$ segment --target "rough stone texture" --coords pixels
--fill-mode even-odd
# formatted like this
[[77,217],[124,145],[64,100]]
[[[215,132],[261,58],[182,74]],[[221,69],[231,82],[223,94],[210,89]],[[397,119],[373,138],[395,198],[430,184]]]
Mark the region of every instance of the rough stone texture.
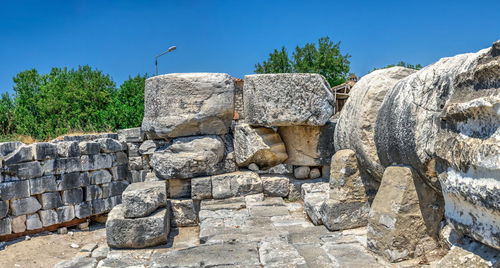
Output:
[[27,216],[26,224],[27,230],[33,230],[42,228],[43,226],[38,214],[33,214]]
[[55,177],[51,175],[42,177],[39,178],[31,179],[29,184],[30,186],[30,193],[31,195],[40,194],[46,192],[56,191],[57,188],[56,181]]
[[121,143],[117,140],[109,138],[99,138],[101,139],[97,139],[93,142],[99,143],[100,145],[100,151],[104,153],[112,153],[116,152],[123,151],[123,148]]
[[384,166],[393,163],[410,165],[435,189],[442,189],[446,205],[445,213],[447,220],[459,230],[490,246],[500,249],[500,218],[499,209],[500,170],[499,160],[500,154],[499,131],[500,121],[498,111],[500,103],[500,41],[496,41],[492,47],[475,53],[463,54],[441,60],[401,80],[387,93],[378,115],[375,137],[379,159]]
[[72,141],[63,141],[57,143],[57,154],[61,157],[77,157],[81,154],[78,142]]
[[262,170],[257,171],[257,173],[262,174],[269,174],[288,175],[293,174],[293,167],[292,165],[284,164],[279,164],[268,169]]
[[164,181],[159,181],[157,182],[142,182],[130,184],[122,194],[123,209],[123,213],[126,218],[135,218],[147,216],[162,206],[166,206],[166,187]]
[[25,145],[23,143],[18,141],[13,141],[15,142],[4,142],[0,143],[0,157],[4,157],[11,153],[21,146]]
[[316,179],[321,177],[321,172],[319,168],[313,168],[310,170],[309,177],[311,179]]
[[12,232],[12,228],[11,221],[12,221],[10,217],[6,217],[8,218],[0,219],[0,235],[4,235],[11,234]]
[[119,140],[122,141],[129,143],[134,142],[140,142],[144,141],[144,133],[143,133],[141,128],[139,126],[138,128],[134,128],[122,129],[118,131]]
[[212,184],[211,177],[198,177],[200,178],[195,178],[191,179],[191,196],[193,200],[197,200],[210,199],[212,198]]
[[62,202],[60,194],[57,192],[51,192],[47,193],[44,193],[38,196],[38,199],[42,206],[42,209],[52,209],[58,207],[62,205]]
[[349,93],[349,98],[343,107],[337,122],[337,127],[335,131],[334,140],[335,150],[350,149],[356,152],[360,166],[363,169],[375,179],[380,181],[383,174],[384,168],[380,163],[377,154],[374,137],[375,133],[375,125],[378,112],[387,92],[400,80],[415,72],[415,70],[402,67],[393,67],[374,71],[362,77],[353,87]]
[[164,140],[145,140],[140,146],[138,150],[138,152],[142,155],[148,155],[152,154],[158,149],[168,144],[168,142]]
[[440,196],[427,185],[411,167],[395,166],[390,166],[385,170],[379,190],[373,202],[369,215],[368,235],[367,236],[369,249],[383,256],[391,262],[395,262],[417,257],[416,250],[418,245],[427,239],[437,239],[438,228],[443,216],[443,211],[444,207]]
[[262,176],[261,176],[263,188],[263,192],[266,196],[277,197],[284,197],[288,196],[289,190],[289,177],[282,175],[264,175]]
[[51,210],[42,210],[38,211],[39,216],[42,223],[43,227],[45,227],[60,223],[58,216],[58,215],[55,210],[49,209]]
[[310,172],[310,168],[306,166],[302,166],[300,167],[296,167],[294,170],[294,177],[297,179],[308,179],[309,177]]
[[88,155],[99,154],[100,150],[100,144],[96,142],[86,141],[82,141],[84,142],[80,142],[79,145],[80,151],[82,155]]
[[148,217],[130,219],[126,219],[124,214],[125,212],[124,205],[116,205],[109,214],[106,224],[106,228],[107,242],[110,247],[119,248],[142,248],[154,246],[167,242],[167,237],[170,230],[170,211],[166,208],[159,209]]
[[40,163],[40,162],[35,161],[33,162],[25,162],[6,166],[3,168],[3,172],[7,175],[15,176],[22,179],[30,179],[42,176],[42,169]]
[[13,217],[12,220],[12,232],[15,233],[21,233],[25,231],[26,231],[26,215],[22,215],[22,216]]
[[14,151],[9,154],[3,158],[3,164],[5,165],[9,165],[23,162],[27,162],[33,160],[33,156],[32,147],[30,146],[20,146]]
[[191,137],[175,139],[173,143],[165,149],[154,153],[151,159],[151,163],[157,176],[164,179],[179,178],[189,178],[198,176],[211,175],[218,171],[218,163],[222,161],[224,156],[224,144],[220,138],[216,136],[197,136]]
[[3,200],[17,199],[22,198],[26,198],[30,196],[29,181],[30,180],[23,180],[21,181],[4,182],[0,184],[0,199]]
[[191,197],[191,179],[170,179],[168,180],[167,181],[167,192],[168,198],[186,198]]
[[41,209],[41,205],[40,204],[35,197],[29,197],[27,198],[11,200],[10,203],[10,210],[12,215],[15,216],[21,215],[30,214],[34,213]]
[[317,182],[315,183],[305,183],[301,185],[302,193],[301,191],[302,198],[304,202],[304,210],[307,215],[314,225],[319,225],[323,224],[321,210],[324,203],[328,198],[329,192],[329,188],[328,183],[324,182]]
[[7,216],[9,209],[9,205],[8,201],[1,201],[0,199],[0,219],[1,219]]
[[270,128],[260,127],[253,127],[245,123],[240,123],[235,126],[234,135],[234,150],[236,163],[240,166],[246,167],[253,163],[257,165],[260,168],[268,168],[279,164],[286,160],[288,156],[286,150],[285,146],[279,134]]
[[243,91],[245,120],[251,125],[274,126],[305,125],[321,126],[325,124],[334,113],[335,96],[333,95],[327,82],[321,75],[317,74],[283,73],[285,74],[265,74],[249,75],[245,76],[245,81]]
[[477,268],[498,267],[500,264],[499,252],[498,251],[483,244],[471,241],[464,241],[465,239],[459,244],[453,245],[450,250],[443,258],[431,265],[432,268],[450,267],[465,268]]
[[145,91],[145,113],[142,125],[142,129],[150,135],[162,138],[169,138],[183,136],[215,134],[227,134],[233,116],[234,104],[234,83],[229,75],[218,73],[178,73],[152,77],[146,80]]
[[262,182],[258,174],[250,171],[240,171],[236,172],[213,176],[211,177],[212,183],[212,194],[214,199],[221,199],[248,195],[255,194],[263,192]]
[[351,149],[337,151],[333,157],[331,162],[330,175],[330,187],[329,200],[321,207],[321,213],[324,225],[331,231],[348,229],[362,226],[366,226],[368,219],[369,206],[370,182],[366,182],[361,176],[356,157],[356,153]]
[[333,137],[336,123],[329,121],[323,126],[293,126],[279,127],[278,133],[279,133],[285,144],[288,157],[285,163],[300,166],[313,166],[328,165],[334,152]]
[[188,199],[176,200],[173,199],[168,201],[171,211],[171,223],[172,227],[177,227],[198,226],[198,218],[197,213],[195,209],[194,203],[192,199]]
[[78,256],[68,260],[62,261],[53,266],[55,267],[53,268],[95,268],[98,263],[98,261],[94,258]]

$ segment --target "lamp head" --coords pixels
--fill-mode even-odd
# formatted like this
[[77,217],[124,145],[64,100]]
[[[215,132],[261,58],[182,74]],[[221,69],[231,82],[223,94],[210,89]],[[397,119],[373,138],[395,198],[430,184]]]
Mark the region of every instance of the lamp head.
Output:
[[168,48],[168,52],[172,52],[170,51],[176,50],[176,46],[172,46]]

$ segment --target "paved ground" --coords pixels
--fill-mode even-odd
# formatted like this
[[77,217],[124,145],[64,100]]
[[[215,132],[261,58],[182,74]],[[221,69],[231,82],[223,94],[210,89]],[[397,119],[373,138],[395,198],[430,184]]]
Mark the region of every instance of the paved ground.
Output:
[[[286,202],[281,198],[264,198],[262,194],[222,200],[204,200],[200,206],[200,227],[172,229],[170,234],[168,244],[155,248],[135,250],[117,250],[108,248],[104,240],[105,236],[103,228],[89,232],[95,236],[94,244],[90,243],[91,248],[97,244],[97,248],[81,252],[87,245],[83,244],[72,252],[63,256],[68,260],[59,267],[168,267],[387,267],[392,266],[366,250],[366,227],[338,232],[330,232],[322,226],[314,226],[304,213],[302,204],[298,202]],[[68,249],[68,241],[60,240],[64,247]],[[29,266],[9,266],[4,267],[37,267],[37,265]],[[399,266],[415,266],[414,262]]]

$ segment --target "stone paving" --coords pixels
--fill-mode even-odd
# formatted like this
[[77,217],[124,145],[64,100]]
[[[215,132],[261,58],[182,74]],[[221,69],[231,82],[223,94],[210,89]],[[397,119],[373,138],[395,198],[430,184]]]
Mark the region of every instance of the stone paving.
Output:
[[[245,196],[220,200],[205,200],[201,202],[199,216],[199,234],[192,231],[186,235],[183,228],[173,230],[167,245],[151,249],[131,250],[110,250],[106,258],[99,260],[97,267],[252,267],[386,267],[390,265],[366,250],[366,227],[337,232],[330,232],[323,226],[314,226],[306,216],[300,202],[287,202],[280,197],[265,197],[261,194]],[[76,263],[93,263],[89,267],[96,263],[85,257]],[[72,267],[76,266],[73,258]],[[61,263],[60,267],[68,267]]]

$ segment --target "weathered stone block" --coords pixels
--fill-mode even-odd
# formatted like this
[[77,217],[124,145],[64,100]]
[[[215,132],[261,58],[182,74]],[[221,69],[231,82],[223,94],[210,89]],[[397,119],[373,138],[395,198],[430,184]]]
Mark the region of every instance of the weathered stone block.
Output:
[[38,177],[42,176],[42,169],[40,163],[36,161],[32,161],[34,162],[27,162],[9,165],[4,167],[4,173],[8,175],[15,176],[22,179],[29,179]]
[[130,157],[135,157],[140,156],[139,152],[139,148],[141,144],[142,143],[127,143],[127,155]]
[[59,220],[58,215],[55,210],[51,210],[53,209],[49,210],[40,210],[38,213],[43,226],[44,227],[45,227],[61,223]]
[[52,143],[45,142],[41,142],[39,143],[35,143],[31,145],[33,153],[34,160],[43,160],[52,159],[56,157],[57,157],[57,145]]
[[17,199],[22,198],[26,198],[30,196],[29,181],[27,180],[22,180],[20,181],[4,182],[0,184],[0,199],[3,200]]
[[232,197],[242,196],[260,193],[264,192],[263,191],[262,182],[258,174],[253,172],[247,171],[241,172],[236,172],[218,175],[211,177],[212,183],[212,192],[213,198],[218,199],[222,199]]
[[316,179],[321,177],[321,172],[319,168],[311,168],[309,175],[309,179]]
[[28,215],[26,221],[26,226],[27,230],[34,230],[39,229],[43,227],[43,225],[38,214],[35,213],[35,214]]
[[295,167],[294,170],[294,177],[297,179],[308,179],[309,177],[310,171],[310,167],[306,166],[302,166],[298,167]]
[[56,191],[57,189],[56,181],[55,176],[51,175],[41,177],[29,180],[30,190],[31,195],[40,194],[45,192],[49,192]]
[[119,152],[124,150],[120,142],[117,140],[109,138],[99,138],[101,139],[97,139],[93,142],[96,142],[100,144],[100,149],[102,153],[110,153]]
[[31,161],[33,160],[33,156],[32,147],[30,146],[20,146],[14,151],[7,155],[3,158],[3,164],[6,165],[10,165],[25,162]]
[[101,188],[102,190],[102,198],[105,198],[118,195],[121,195],[124,190],[126,189],[129,184],[127,181],[113,181],[113,182],[102,184]]
[[102,184],[111,182],[113,179],[112,175],[111,174],[108,170],[97,170],[99,171],[94,171],[90,172],[90,180],[91,184]]
[[198,226],[198,217],[195,209],[193,199],[186,199],[178,200],[172,199],[168,201],[172,213],[171,218],[171,224],[173,227],[177,227]]
[[289,179],[287,176],[271,175],[265,175],[261,176],[263,188],[263,192],[266,196],[277,197],[284,197],[288,196],[289,190]]
[[15,216],[30,214],[34,213],[42,208],[41,207],[41,206],[37,199],[33,197],[29,197],[29,198],[18,199],[12,200],[10,202],[10,210],[12,215]]
[[278,132],[284,142],[288,156],[285,162],[292,165],[303,166],[317,166],[330,164],[331,158],[334,152],[333,137],[336,123],[329,121],[323,126],[289,126],[279,127]]
[[191,179],[170,179],[166,181],[167,189],[167,194],[168,198],[187,198],[191,196]]
[[129,168],[132,170],[140,170],[144,169],[142,158],[142,157],[138,156],[140,157],[129,157]]
[[81,158],[81,169],[84,171],[103,169],[107,168],[111,168],[113,165],[113,156],[110,154],[98,154],[96,155],[83,155]]
[[197,177],[199,178],[195,178],[191,179],[191,196],[193,200],[213,199],[212,198],[212,186],[211,177]]
[[70,221],[75,218],[75,213],[74,206],[63,206],[56,209],[56,213],[57,213],[59,221],[61,222],[65,222]]
[[88,185],[88,183],[86,183],[86,179],[85,176],[87,175],[81,175],[87,173],[73,172],[71,173],[67,173],[61,174],[60,179],[57,183],[57,190],[59,191],[72,189],[77,188]]
[[140,171],[134,170],[130,170],[129,173],[129,181],[130,183],[143,182],[145,181],[147,173],[147,171],[141,170]]
[[140,145],[139,150],[139,154],[142,155],[150,155],[154,153],[157,149],[160,149],[165,146],[168,145],[168,142],[164,140],[146,140]]
[[103,197],[103,193],[101,187],[98,185],[88,185],[90,186],[84,187],[84,197],[85,201],[90,201],[96,199],[102,198]]
[[80,219],[88,217],[92,215],[92,206],[91,202],[83,202],[79,204],[74,205],[75,217]]
[[129,176],[128,167],[127,165],[119,165],[121,166],[117,166],[110,168],[111,172],[114,181],[126,180],[128,177]]
[[144,139],[144,134],[141,128],[139,126],[138,128],[134,128],[122,129],[118,131],[119,140],[122,141],[124,141],[128,143],[135,142],[142,142]]
[[270,128],[258,127],[253,127],[244,123],[240,123],[236,125],[234,132],[234,146],[235,160],[238,165],[246,167],[252,163],[256,164],[260,168],[268,168],[279,164],[285,161],[288,156],[285,146],[279,134]]
[[13,141],[15,142],[4,142],[0,143],[0,157],[4,157],[16,150],[18,148],[24,145],[23,143],[18,141]]
[[142,248],[154,246],[161,244],[166,243],[168,234],[170,230],[170,212],[168,208],[163,208],[158,210],[151,215],[146,217],[130,219],[125,218],[125,212],[124,205],[118,205],[109,213],[106,225],[107,242],[110,247],[117,248]]
[[83,190],[80,188],[75,188],[77,189],[73,189],[62,191],[61,197],[62,195],[62,200],[63,204],[68,205],[74,205],[82,202],[83,200]]
[[12,221],[10,217],[7,217],[3,219],[0,219],[0,235],[7,235],[12,233]]
[[0,199],[0,219],[1,219],[7,216],[9,209],[9,205],[8,201],[1,201]]
[[84,141],[83,141],[79,143],[79,145],[80,151],[82,155],[95,155],[100,153],[100,144],[96,142]]
[[442,198],[425,183],[411,167],[397,166],[391,166],[385,169],[385,170],[379,190],[373,202],[369,215],[368,232],[367,236],[368,242],[368,248],[392,262],[400,261],[416,257],[416,248],[420,241],[430,238],[437,238],[438,228],[443,216],[444,207]]
[[47,160],[43,162],[43,174],[45,175],[49,175],[67,173],[77,172],[82,170],[82,165],[80,161],[80,157],[71,157],[67,158],[59,158],[55,159]]
[[157,182],[142,182],[129,185],[122,194],[123,209],[124,217],[129,218],[134,218],[147,216],[160,207],[166,205],[166,185],[164,181],[159,181]]
[[282,74],[265,74],[249,75],[245,76],[244,91],[244,102],[245,120],[252,125],[274,126],[307,125],[320,126],[325,124],[334,113],[335,98],[327,82],[321,75],[317,74],[284,73]]
[[22,216],[12,217],[12,232],[15,233],[21,233],[26,231],[26,215],[20,215]]
[[261,170],[257,171],[257,173],[262,174],[269,174],[286,175],[293,174],[293,166],[288,164],[281,164],[277,165],[265,170]]
[[63,141],[57,143],[57,152],[60,157],[66,157],[64,158],[73,157],[78,157],[81,155],[80,148],[78,142],[74,141]]
[[62,201],[59,192],[47,192],[49,193],[44,193],[38,196],[38,199],[41,204],[43,210],[52,209],[58,207],[62,205]]
[[146,80],[145,93],[145,111],[142,128],[147,133],[160,138],[168,138],[184,136],[215,134],[227,134],[233,116],[234,104],[234,83],[229,75],[217,73],[184,73],[182,74],[171,74],[156,76]]
[[151,158],[151,164],[154,168],[155,172],[158,177],[164,179],[179,178],[187,178],[210,175],[217,173],[218,169],[217,164],[223,160],[224,154],[224,144],[220,138],[216,136],[197,136],[193,137],[179,138],[174,140],[173,144],[169,146],[164,150],[156,151]]
[[106,198],[104,199],[99,199],[93,200],[91,201],[92,207],[92,214],[94,215],[101,214],[107,212],[109,212],[113,207],[113,203],[111,198]]
[[368,225],[368,215],[370,210],[370,206],[368,202],[340,202],[336,200],[329,199],[324,201],[320,208],[319,213],[321,217],[322,222],[328,230],[333,231],[350,229]]

